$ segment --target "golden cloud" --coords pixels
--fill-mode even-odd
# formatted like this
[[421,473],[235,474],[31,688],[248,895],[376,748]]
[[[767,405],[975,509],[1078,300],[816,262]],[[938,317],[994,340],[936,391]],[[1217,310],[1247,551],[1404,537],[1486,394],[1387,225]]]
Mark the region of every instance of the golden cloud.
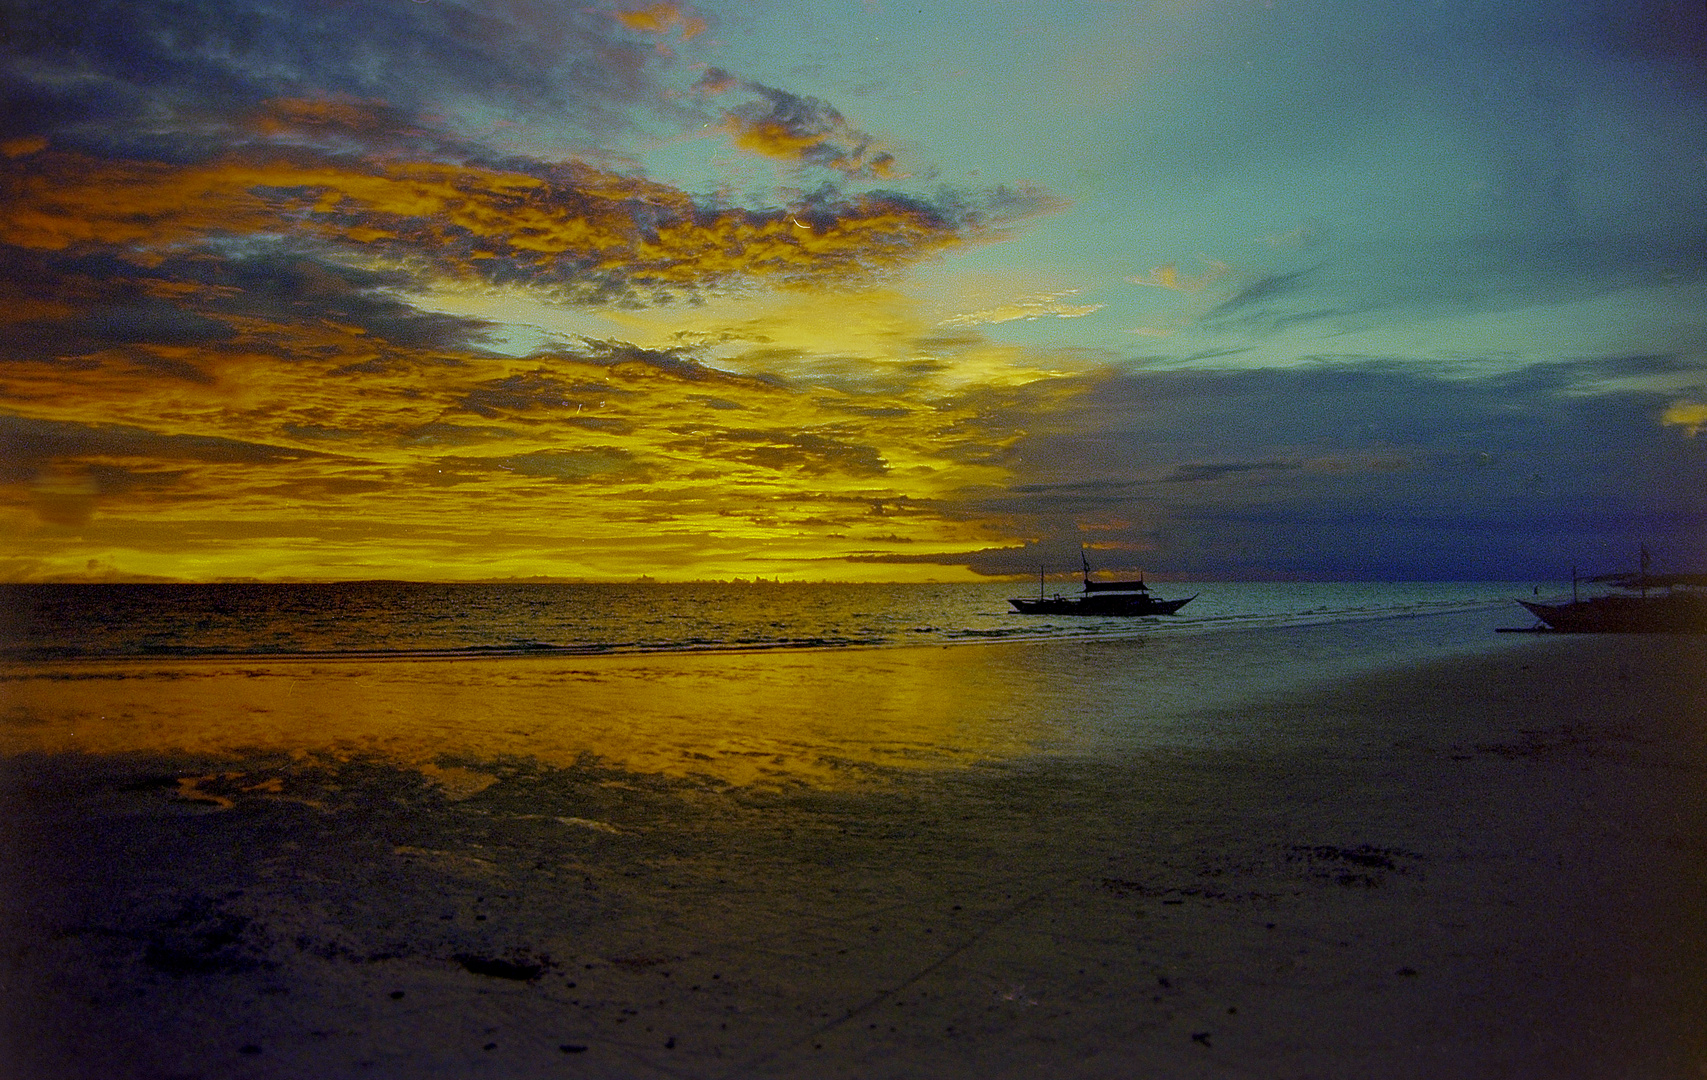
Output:
[[874,151],[868,146],[843,137],[841,132],[833,128],[822,131],[802,131],[785,123],[772,120],[752,119],[730,114],[723,119],[722,128],[731,135],[736,146],[767,157],[821,166],[852,175],[864,174],[883,179],[893,178],[897,170],[894,155],[883,151]]
[[986,309],[952,316],[941,321],[940,326],[965,326],[1035,319],[1046,316],[1066,318],[1075,318],[1090,315],[1103,308],[1102,304],[1073,304],[1064,302],[1063,298],[1076,295],[1077,290],[1024,297]]
[[707,22],[702,18],[673,3],[661,2],[645,7],[617,12],[617,19],[630,29],[659,34],[678,29],[684,39],[692,39],[707,29]]
[[0,209],[0,241],[23,248],[54,250],[85,246],[164,248],[201,238],[287,231],[360,248],[367,254],[464,280],[524,281],[545,288],[586,289],[591,279],[607,290],[634,286],[709,287],[743,278],[807,282],[868,277],[905,265],[978,235],[980,218],[958,207],[951,213],[901,195],[872,193],[766,211],[700,207],[678,189],[569,162],[539,167],[534,173],[428,161],[388,163],[237,156],[185,166],[153,162],[105,162],[71,152],[37,153],[3,174],[5,200]]
[[[0,443],[15,466],[0,482],[0,519],[7,523],[0,563],[35,577],[79,574],[89,559],[129,574],[165,576],[374,576],[468,577],[541,573],[601,577],[630,575],[638,563],[659,576],[793,575],[837,554],[990,542],[989,525],[957,508],[966,495],[1005,481],[1001,457],[1023,433],[1015,424],[1035,411],[1004,406],[964,383],[948,386],[938,363],[867,386],[832,387],[718,370],[681,353],[590,341],[576,351],[513,359],[436,346],[414,347],[318,315],[337,305],[232,314],[228,288],[170,276],[208,272],[197,263],[167,262],[141,274],[189,310],[221,317],[231,332],[221,339],[168,347],[147,343],[89,351],[76,370],[48,357],[11,364],[10,417],[0,416]],[[287,278],[322,301],[338,300],[337,284],[276,260],[269,292]],[[194,380],[137,361],[138,350],[171,356]],[[893,567],[858,565],[875,577],[893,577]],[[925,566],[923,577],[959,573]],[[873,505],[896,508],[875,519]]]

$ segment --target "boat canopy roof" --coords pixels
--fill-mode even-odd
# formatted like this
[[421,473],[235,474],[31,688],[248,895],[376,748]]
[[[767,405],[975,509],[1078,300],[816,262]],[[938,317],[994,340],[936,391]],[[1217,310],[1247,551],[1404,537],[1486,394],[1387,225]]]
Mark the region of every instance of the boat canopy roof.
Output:
[[1084,583],[1085,592],[1136,591],[1148,592],[1148,588],[1142,580],[1136,580],[1105,582],[1094,582],[1087,579]]

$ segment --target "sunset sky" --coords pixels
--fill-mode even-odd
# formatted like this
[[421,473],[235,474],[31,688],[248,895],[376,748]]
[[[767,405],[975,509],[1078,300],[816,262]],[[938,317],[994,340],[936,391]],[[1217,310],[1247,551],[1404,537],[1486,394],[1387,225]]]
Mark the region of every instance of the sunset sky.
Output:
[[1567,3],[1250,0],[645,5],[586,0],[15,0],[4,7],[0,69],[0,580],[473,578],[971,580],[1076,567],[1081,544],[1098,567],[1177,577],[1544,578],[1583,565],[1625,567],[1643,543],[1670,569],[1707,565],[1707,19],[1698,0]]

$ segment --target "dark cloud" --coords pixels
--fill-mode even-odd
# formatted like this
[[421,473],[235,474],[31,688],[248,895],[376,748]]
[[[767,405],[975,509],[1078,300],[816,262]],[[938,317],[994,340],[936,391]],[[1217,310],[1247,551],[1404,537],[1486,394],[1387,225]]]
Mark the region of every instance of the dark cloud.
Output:
[[627,342],[583,338],[582,351],[575,357],[588,363],[608,368],[613,375],[644,378],[648,374],[662,374],[684,382],[721,382],[757,385],[755,380],[709,367],[688,355],[686,350],[654,350],[642,348]]
[[651,471],[630,452],[618,447],[594,447],[572,450],[545,450],[513,455],[481,457],[449,456],[416,467],[411,475],[414,480],[436,486],[446,486],[465,483],[489,483],[494,473],[528,479],[542,479],[573,483],[597,481],[622,481],[643,482],[649,478]]
[[1026,496],[1035,495],[1058,496],[1082,495],[1092,498],[1105,498],[1111,494],[1128,492],[1139,485],[1140,481],[1114,481],[1103,479],[1095,479],[1050,483],[1014,484],[1007,489],[1013,493]]
[[745,410],[747,406],[727,399],[705,395],[688,395],[687,400],[706,408],[721,411],[738,411]]
[[391,372],[402,365],[382,357],[375,357],[365,360],[339,366],[329,370],[328,375],[334,377],[348,377],[384,374]]
[[0,298],[14,318],[0,337],[0,360],[72,359],[129,345],[200,346],[229,340],[235,332],[228,321],[149,294],[143,279],[155,280],[154,272],[107,257],[67,258],[49,253],[12,251],[0,259]]
[[489,418],[495,418],[507,413],[524,412],[536,409],[581,409],[598,406],[601,400],[614,392],[610,386],[600,383],[579,383],[570,385],[542,371],[533,371],[488,381],[473,388],[458,401],[461,409]]
[[120,494],[141,491],[164,491],[175,487],[186,474],[186,470],[135,470],[119,466],[96,464],[88,466],[88,474],[94,482],[97,492],[101,494]]
[[180,378],[206,382],[210,375],[195,363],[135,347],[156,346],[175,353],[188,346],[210,357],[238,337],[240,321],[250,349],[269,348],[286,360],[304,355],[303,328],[339,327],[362,335],[372,347],[388,345],[401,349],[477,350],[486,342],[490,325],[483,321],[419,310],[390,292],[413,282],[408,275],[359,269],[272,243],[252,243],[235,249],[204,245],[160,259],[136,260],[105,252],[69,253],[10,249],[0,261],[0,295],[19,315],[38,310],[43,316],[13,321],[0,341],[0,360],[64,360],[103,353]]
[[281,426],[280,431],[291,438],[306,441],[314,441],[323,440],[336,441],[361,438],[365,436],[365,432],[316,424],[287,423]]
[[406,446],[462,446],[517,437],[519,433],[513,429],[492,427],[478,427],[441,422],[433,422],[413,427],[403,433],[400,441]]
[[490,419],[538,411],[567,414],[552,417],[558,423],[613,435],[627,434],[633,432],[633,424],[623,417],[599,414],[610,400],[632,397],[634,392],[602,382],[580,381],[569,383],[540,370],[484,381],[458,399],[456,408]]
[[84,312],[78,320],[78,327],[88,338],[104,343],[149,343],[169,345],[198,345],[227,340],[235,334],[228,322],[181,309],[163,301],[151,300],[127,305],[102,308]]
[[131,426],[76,423],[0,414],[0,458],[15,463],[91,457],[227,463],[272,463],[331,458],[335,456],[313,451],[210,436],[162,434]]
[[1560,370],[1575,381],[1587,381],[1597,379],[1635,379],[1694,373],[1707,379],[1707,357],[1664,354],[1639,354],[1626,356],[1587,358],[1564,365]]
[[329,500],[337,503],[351,496],[376,494],[392,490],[396,485],[389,479],[367,479],[356,477],[300,477],[281,484],[257,484],[253,490],[256,495],[277,497],[297,501]]
[[1667,549],[1680,565],[1707,555],[1707,442],[1660,422],[1672,396],[1619,383],[1620,378],[1695,371],[1699,362],[1686,357],[1632,356],[1595,358],[1473,377],[1378,361],[1269,370],[1130,371],[1086,380],[1052,417],[1056,431],[1027,436],[1003,459],[1017,481],[1004,490],[965,494],[965,507],[974,514],[1020,522],[1048,550],[978,554],[965,563],[983,572],[1011,572],[1015,561],[1070,550],[1079,542],[1112,543],[1136,553],[1132,565],[1173,573],[1332,574],[1338,570],[1369,576],[1528,577],[1531,563],[1569,567],[1573,545],[1594,548],[1580,559],[1643,543]]
[[[0,414],[0,484],[23,487],[35,516],[45,524],[77,528],[88,524],[101,500],[120,497],[132,505],[170,494],[182,499],[196,496],[177,492],[190,470],[150,467],[154,463],[234,464],[256,466],[301,462],[310,459],[335,460],[332,455],[217,437],[161,434],[126,425],[83,424]],[[112,459],[126,460],[135,464],[115,464]]]
[[[492,139],[494,118],[508,119],[525,132],[531,119],[588,146],[635,126],[637,112],[666,100],[656,80],[665,57],[606,12],[573,4],[505,2],[468,6],[437,0],[422,2],[284,0],[274,3],[229,3],[217,0],[113,0],[70,6],[37,0],[17,0],[4,6],[5,82],[8,128],[20,134],[49,134],[87,146],[175,157],[195,152],[198,134],[211,146],[230,138],[224,131],[274,99],[309,98],[383,102],[398,120],[432,114],[447,135],[476,133]],[[372,132],[358,133],[371,146]]]
[[1306,285],[1315,268],[1310,268],[1293,272],[1266,276],[1246,286],[1233,296],[1212,309],[1206,317],[1210,322],[1269,301],[1297,292]]
[[815,405],[826,412],[840,413],[872,419],[897,419],[913,415],[914,409],[898,406],[864,406],[836,400],[819,400]]
[[833,435],[782,429],[733,429],[676,427],[669,430],[686,439],[677,445],[705,457],[727,459],[770,470],[802,472],[811,475],[837,472],[856,477],[879,477],[887,474],[889,466],[876,447],[846,441]]
[[[643,401],[651,383],[676,384],[722,383],[728,390],[768,393],[778,388],[773,380],[759,379],[712,368],[677,350],[648,350],[626,342],[582,338],[576,350],[536,354],[542,367],[480,382],[456,399],[456,408],[489,418],[538,412],[559,414],[552,419],[590,430],[624,433],[632,430],[632,423],[620,416],[600,414],[608,406]],[[749,406],[709,394],[685,394],[683,399],[717,411],[743,410]]]
[[1603,504],[1568,499],[1542,505],[1530,500],[1457,507],[1407,506],[1381,502],[1343,500],[1302,508],[1290,504],[1180,515],[1154,534],[1158,555],[1149,565],[1166,565],[1172,573],[1203,576],[1354,578],[1377,580],[1504,580],[1524,582],[1568,580],[1572,565],[1627,567],[1639,546],[1647,546],[1666,566],[1683,569],[1701,565],[1707,557],[1707,513],[1699,507],[1666,507],[1626,500]]
[[214,375],[199,365],[183,358],[141,349],[124,350],[116,359],[127,363],[131,371],[139,370],[171,379],[211,386],[217,381]]
[[964,566],[976,573],[994,577],[1035,576],[1041,566],[1054,573],[1078,569],[1081,547],[1065,537],[1041,542],[1029,542],[1019,546],[1004,548],[987,548],[972,552],[867,553],[844,556],[846,561],[859,563]]
[[[225,246],[209,286],[237,288],[235,302],[311,308],[401,344],[418,345],[480,328],[407,310],[338,262],[405,265],[440,276],[538,288],[569,302],[635,307],[690,298],[699,291],[764,279],[783,283],[880,276],[949,245],[979,239],[1051,204],[1038,192],[1005,190],[920,197],[891,192],[847,194],[827,186],[782,206],[741,210],[569,159],[579,154],[599,161],[610,138],[655,122],[674,130],[698,127],[706,115],[660,81],[672,61],[655,34],[696,31],[704,22],[670,7],[628,13],[518,0],[464,7],[446,2],[141,0],[82,8],[25,0],[7,7],[0,87],[5,101],[0,193],[13,212],[0,215],[0,238],[21,248],[87,255],[129,247],[177,262],[198,240]],[[740,83],[755,98],[730,112],[750,138],[810,139],[789,153],[845,175],[882,176],[889,160],[826,103],[755,83]],[[238,237],[285,235],[325,256],[231,250]],[[156,317],[131,332],[155,342],[216,328]],[[100,341],[100,328],[72,335]],[[24,335],[52,336],[46,325]]]
[[738,79],[720,68],[710,68],[695,87],[706,95],[720,95],[740,89],[754,96],[752,100],[730,107],[724,114],[724,127],[740,147],[765,156],[793,161],[802,166],[822,167],[852,176],[887,178],[895,173],[895,156],[876,147],[872,137],[852,127],[837,110],[818,98],[797,95],[756,82]]
[[171,347],[203,345],[229,340],[235,334],[230,324],[160,300],[140,299],[130,303],[100,304],[85,308],[63,318],[34,319],[13,323],[0,341],[0,359],[23,360],[76,358],[119,346],[135,344],[151,344]]
[[1296,462],[1267,461],[1257,462],[1183,464],[1175,466],[1163,480],[1172,483],[1197,483],[1220,480],[1227,477],[1266,472],[1284,472],[1299,469],[1300,465]]
[[491,324],[483,320],[425,311],[397,297],[392,291],[420,284],[412,275],[353,267],[329,258],[270,244],[247,245],[231,256],[212,249],[197,259],[165,262],[151,272],[205,285],[213,295],[203,302],[210,311],[280,321],[312,321],[357,327],[362,333],[403,348],[476,350],[487,344]]

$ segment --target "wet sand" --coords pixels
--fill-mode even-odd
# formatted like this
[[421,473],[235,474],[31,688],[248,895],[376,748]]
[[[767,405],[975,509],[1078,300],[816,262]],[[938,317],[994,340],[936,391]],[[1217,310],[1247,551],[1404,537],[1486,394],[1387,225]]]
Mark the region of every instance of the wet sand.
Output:
[[[928,701],[876,700],[871,664],[901,664],[898,649],[799,660],[839,687],[833,713],[889,725],[874,751],[806,765],[798,727],[730,756],[772,754],[773,770],[644,768],[622,755],[531,754],[526,734],[428,759],[377,737],[336,753],[254,733],[205,744],[162,736],[157,712],[111,713],[123,692],[109,679],[66,680],[48,701],[14,681],[4,700],[0,1076],[35,1077],[1707,1077],[1707,639],[1541,638],[1483,658],[1386,673],[1270,700],[1218,704],[1200,720],[1221,736],[1077,747],[1039,713],[1082,713],[1100,686],[1033,691],[980,676]],[[1025,668],[1024,686],[1060,686],[1084,670],[1085,648],[1054,644],[970,649],[988,671]],[[634,697],[632,729],[692,722],[690,693],[667,695],[672,722]],[[239,712],[257,707],[234,677],[194,692]],[[977,753],[925,754],[958,725]],[[936,711],[924,734],[896,725],[910,707]],[[686,678],[667,661],[648,661],[648,680]],[[752,658],[695,658],[705,672]]]

